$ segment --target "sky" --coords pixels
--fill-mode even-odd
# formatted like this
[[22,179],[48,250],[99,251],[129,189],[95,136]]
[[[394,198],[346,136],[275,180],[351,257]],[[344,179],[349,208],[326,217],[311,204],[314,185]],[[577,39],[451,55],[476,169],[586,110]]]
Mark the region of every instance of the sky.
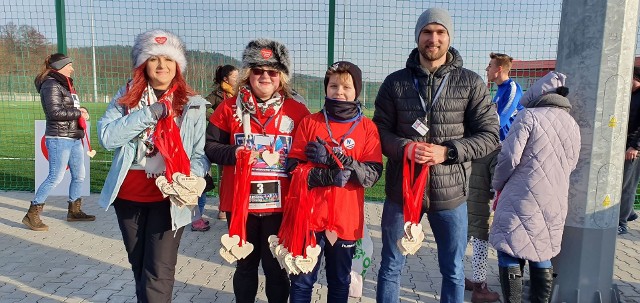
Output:
[[[318,76],[323,75],[327,65],[329,6],[326,0],[291,0],[279,1],[245,0],[230,1],[222,0],[143,1],[91,0],[65,0],[68,47],[91,46],[92,14],[94,15],[95,45],[132,45],[135,35],[151,28],[161,28],[173,31],[184,39],[188,49],[221,53],[239,59],[246,44],[252,39],[264,37],[279,40],[289,48],[294,64],[294,72]],[[350,60],[361,67],[365,81],[381,81],[387,74],[404,67],[408,55],[415,46],[414,35],[415,21],[424,9],[434,6],[449,10],[454,20],[454,34],[451,45],[459,50],[467,67],[483,76],[490,51],[506,53],[518,60],[555,59],[561,12],[560,0],[469,0],[447,1],[367,0],[336,0],[335,52],[334,60]],[[0,9],[0,26],[12,21],[16,25],[28,24],[35,27],[55,44],[56,38],[54,1],[47,1],[50,5],[43,5],[41,0],[4,0],[5,4]]]

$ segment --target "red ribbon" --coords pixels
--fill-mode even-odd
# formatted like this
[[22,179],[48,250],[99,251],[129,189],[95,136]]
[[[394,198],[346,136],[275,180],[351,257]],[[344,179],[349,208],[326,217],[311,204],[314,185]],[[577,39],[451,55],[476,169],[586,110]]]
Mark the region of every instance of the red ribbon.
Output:
[[314,166],[308,163],[304,164],[299,164],[292,173],[292,177],[283,212],[283,220],[278,235],[281,244],[294,256],[302,255],[306,258],[305,246],[316,246],[315,234],[310,228],[310,220],[314,199],[312,194],[307,185],[308,176],[311,170]]
[[500,197],[501,191],[497,191],[496,195],[493,202],[492,209],[494,211],[495,211],[497,206],[499,197]]
[[89,151],[93,150],[92,149],[90,143],[89,135],[87,131],[87,125],[86,120],[82,117],[81,116],[78,120],[78,125],[84,130],[85,138],[88,148]]
[[251,150],[247,148],[244,148],[238,151],[235,169],[234,197],[231,220],[229,227],[229,236],[238,235],[240,238],[239,247],[246,241],[246,223],[248,215],[249,199],[251,182],[250,181],[252,165]]
[[[403,205],[404,217],[405,222],[410,222],[414,224],[418,224],[420,220],[422,203],[428,177],[429,169],[429,165],[422,165],[422,169],[416,180],[413,180],[415,175],[415,161],[409,161],[407,157],[411,144],[406,144],[404,152],[403,177],[403,195],[404,201]],[[415,160],[416,149],[413,150]]]
[[179,172],[188,176],[190,175],[190,161],[185,151],[183,146],[179,128],[175,122],[170,97],[177,88],[175,84],[171,89],[164,94],[158,102],[164,103],[169,111],[169,115],[158,121],[155,130],[153,134],[154,138],[153,140],[156,147],[162,156],[165,162],[166,170],[165,175],[169,183],[172,183],[172,176],[174,172]]

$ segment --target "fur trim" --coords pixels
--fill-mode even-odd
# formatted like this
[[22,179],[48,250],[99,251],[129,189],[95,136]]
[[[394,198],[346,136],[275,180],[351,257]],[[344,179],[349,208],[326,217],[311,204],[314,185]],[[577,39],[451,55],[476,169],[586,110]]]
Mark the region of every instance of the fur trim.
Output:
[[161,55],[168,56],[177,62],[183,74],[186,70],[187,63],[186,56],[186,48],[184,43],[177,35],[165,30],[155,29],[139,34],[136,38],[131,52],[131,56],[134,68],[136,68],[148,60],[149,57]]
[[242,60],[243,64],[243,68],[251,68],[263,66],[271,67],[279,70],[288,75],[290,75],[291,67],[291,63],[288,49],[281,43],[273,40],[265,39],[258,39],[249,42],[243,53]]

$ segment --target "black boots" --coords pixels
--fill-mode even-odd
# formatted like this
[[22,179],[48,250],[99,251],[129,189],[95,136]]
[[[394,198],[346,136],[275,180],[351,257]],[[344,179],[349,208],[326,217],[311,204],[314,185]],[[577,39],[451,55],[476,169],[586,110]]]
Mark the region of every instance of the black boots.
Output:
[[513,266],[511,267],[499,267],[499,278],[502,290],[503,296],[503,302],[510,303],[520,303],[522,300],[522,272],[520,266]]
[[30,206],[27,213],[23,219],[22,222],[28,227],[32,230],[37,231],[48,231],[48,226],[42,222],[40,218],[40,214],[42,211],[45,204],[41,203],[43,204],[31,205]]
[[68,203],[68,208],[67,221],[93,221],[95,220],[95,216],[86,214],[81,210],[81,206],[82,202],[81,198],[79,198],[74,201]]
[[546,269],[534,268],[530,268],[530,302],[535,303],[546,303],[550,301],[552,291],[553,277],[553,268]]

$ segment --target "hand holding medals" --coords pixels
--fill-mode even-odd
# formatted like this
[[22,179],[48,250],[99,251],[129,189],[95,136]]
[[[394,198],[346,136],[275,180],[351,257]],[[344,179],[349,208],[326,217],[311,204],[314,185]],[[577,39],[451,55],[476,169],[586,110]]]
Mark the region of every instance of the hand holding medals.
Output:
[[245,147],[243,147],[236,152],[237,156],[235,171],[236,171],[236,181],[234,185],[234,196],[236,200],[233,206],[231,220],[229,227],[229,233],[225,234],[221,237],[221,244],[220,253],[223,258],[230,263],[247,257],[254,249],[254,245],[246,241],[246,221],[248,216],[248,212],[250,188],[250,180],[252,164],[255,160],[255,156],[251,150]]
[[190,176],[177,172],[172,175],[172,182],[170,183],[165,176],[159,176],[156,180],[156,184],[162,193],[164,198],[169,197],[172,203],[173,203],[179,207],[188,206],[193,206],[197,205],[198,199],[202,194],[206,185],[205,179],[194,175]]
[[[403,230],[404,234],[397,244],[403,255],[414,254],[419,250],[425,237],[422,229],[422,225],[419,223],[422,212],[422,202],[427,182],[429,167],[428,165],[422,165],[422,170],[414,182],[415,170],[415,161],[407,161],[411,158],[415,158],[416,149],[412,143],[405,146],[405,154],[403,168],[403,194],[404,200],[403,207],[405,222]],[[410,156],[409,153],[415,153]]]

